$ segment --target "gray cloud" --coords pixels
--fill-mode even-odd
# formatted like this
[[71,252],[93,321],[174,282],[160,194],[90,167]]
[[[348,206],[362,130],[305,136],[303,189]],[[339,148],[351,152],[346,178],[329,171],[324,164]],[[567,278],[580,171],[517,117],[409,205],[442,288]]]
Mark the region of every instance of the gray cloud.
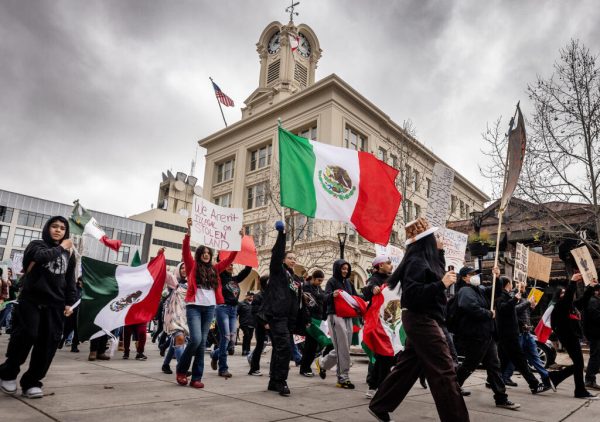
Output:
[[[273,20],[288,22],[284,10],[289,1],[85,1],[58,1],[6,0],[0,3],[0,138],[3,166],[0,188],[65,202],[78,198],[88,207],[121,215],[140,212],[156,201],[160,172],[166,169],[188,171],[198,140],[223,127],[209,79],[210,75],[236,101],[236,108],[224,110],[229,123],[239,120],[243,100],[257,87],[259,63],[254,46],[263,28]],[[516,102],[521,99],[525,112],[530,109],[524,88],[539,74],[550,75],[559,50],[572,38],[580,38],[594,53],[600,53],[599,10],[592,0],[577,2],[525,1],[341,1],[302,0],[296,20],[314,28],[324,52],[317,71],[317,79],[335,72],[398,122],[412,118],[420,140],[469,178],[481,184],[476,164],[481,160],[480,135],[487,122],[511,113]]]

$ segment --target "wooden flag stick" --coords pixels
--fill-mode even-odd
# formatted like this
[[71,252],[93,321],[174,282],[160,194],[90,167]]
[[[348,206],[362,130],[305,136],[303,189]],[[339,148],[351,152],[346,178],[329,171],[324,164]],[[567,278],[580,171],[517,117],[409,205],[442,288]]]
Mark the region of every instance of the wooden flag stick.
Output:
[[[503,213],[504,212],[500,211],[498,217],[499,219],[497,232],[496,247],[494,264],[494,268],[498,266],[498,261],[499,247],[501,232],[501,228],[503,217]],[[494,271],[492,271],[493,275],[492,291],[491,295],[491,299],[490,310],[494,310],[494,305],[496,286],[496,275]]]

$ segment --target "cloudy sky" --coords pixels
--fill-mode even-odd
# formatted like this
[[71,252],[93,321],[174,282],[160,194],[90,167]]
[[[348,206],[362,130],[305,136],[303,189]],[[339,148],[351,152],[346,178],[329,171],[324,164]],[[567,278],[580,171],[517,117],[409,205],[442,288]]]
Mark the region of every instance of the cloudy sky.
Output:
[[[67,203],[78,197],[87,208],[126,216],[148,209],[156,200],[162,170],[189,172],[197,141],[224,126],[208,79],[211,75],[237,105],[224,111],[230,124],[240,119],[243,102],[258,85],[259,63],[255,45],[264,27],[274,19],[287,24],[286,0],[152,1],[132,0],[0,0],[0,155],[2,162],[0,188]],[[335,72],[399,123],[411,118],[421,141],[475,183],[483,185],[477,165],[481,160],[481,132],[500,115],[509,116],[520,99],[525,113],[531,109],[524,89],[539,75],[549,76],[560,49],[572,38],[578,38],[596,54],[600,53],[600,9],[595,1],[415,1],[301,0],[296,23],[307,23],[318,35],[323,52],[317,71],[317,80]],[[202,181],[202,162],[196,174]]]

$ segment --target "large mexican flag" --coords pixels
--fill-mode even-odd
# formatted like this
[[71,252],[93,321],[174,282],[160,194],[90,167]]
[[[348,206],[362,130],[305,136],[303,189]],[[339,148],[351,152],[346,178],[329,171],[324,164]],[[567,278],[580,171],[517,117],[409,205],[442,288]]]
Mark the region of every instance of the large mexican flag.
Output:
[[334,146],[300,137],[279,128],[279,146],[281,193],[281,205],[298,211],[309,217],[351,223],[362,236],[369,241],[387,246],[392,227],[402,198],[395,185],[395,179],[399,171],[379,160],[372,154]]
[[365,347],[375,354],[383,356],[395,356],[399,351],[403,350],[406,340],[406,334],[402,325],[400,299],[396,292],[389,289],[385,284],[380,294],[374,295],[364,316],[364,326],[362,335],[363,349],[369,354]]
[[122,326],[143,323],[150,321],[157,311],[165,281],[166,273],[166,264],[164,254],[160,253],[147,264],[134,267],[112,264],[86,257],[82,257],[83,290],[78,321],[78,332],[80,340],[93,339]]

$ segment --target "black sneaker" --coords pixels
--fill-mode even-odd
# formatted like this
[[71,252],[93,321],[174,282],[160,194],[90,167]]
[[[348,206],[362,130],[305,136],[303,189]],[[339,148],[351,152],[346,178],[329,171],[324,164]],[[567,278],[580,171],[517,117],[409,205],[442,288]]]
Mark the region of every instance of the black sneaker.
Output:
[[393,422],[387,412],[380,413],[373,411],[369,406],[368,408],[368,412],[379,422]]
[[282,396],[286,397],[290,396],[291,393],[288,386],[286,382],[283,382],[279,390],[279,394]]
[[593,394],[589,392],[587,390],[583,393],[577,394],[574,396],[576,398],[594,400],[598,400],[599,398],[597,394]]
[[255,376],[262,376],[262,372],[261,374],[260,370],[253,370],[255,371],[250,371],[249,370],[248,375]]
[[355,385],[349,380],[347,380],[345,381],[336,383],[336,387],[344,389],[355,389]]
[[162,367],[162,372],[166,374],[172,374],[173,372],[170,367],[171,366],[167,365],[163,364]]
[[513,387],[517,387],[519,385],[510,379],[509,379],[504,382],[505,386]]
[[140,361],[144,361],[148,359],[147,356],[146,356],[142,353],[137,353],[135,359]]
[[511,410],[517,410],[519,407],[520,409],[520,404],[518,404],[514,403],[509,400],[506,400],[506,401],[498,403],[496,403],[496,407],[503,408]]
[[300,372],[300,376],[301,375],[305,377],[309,377],[310,378],[315,376],[315,374],[311,371],[307,372]]
[[129,359],[129,352],[124,352],[123,356],[122,358],[126,360]]
[[551,386],[541,383],[534,388],[532,388],[530,389],[532,394],[538,394],[542,393],[551,389]]

